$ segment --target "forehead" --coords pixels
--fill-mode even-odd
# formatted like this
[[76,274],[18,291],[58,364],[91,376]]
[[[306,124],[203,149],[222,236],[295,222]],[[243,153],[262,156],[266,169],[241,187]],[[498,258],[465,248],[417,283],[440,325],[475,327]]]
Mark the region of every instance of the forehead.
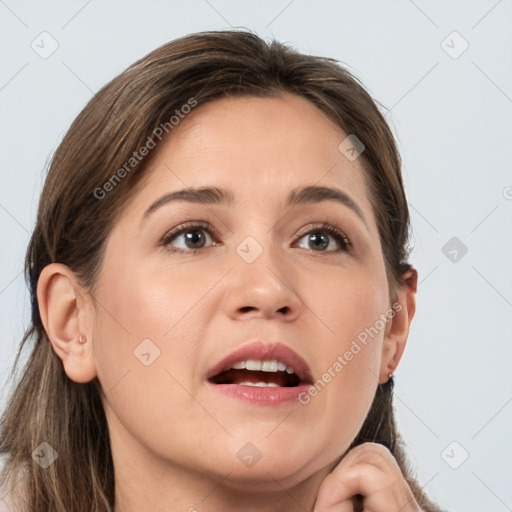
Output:
[[369,222],[373,223],[372,207],[366,184],[365,172],[361,158],[351,160],[338,148],[349,136],[310,102],[298,96],[286,93],[278,97],[231,97],[213,101],[197,107],[174,127],[168,138],[163,140],[156,149],[157,153],[144,181],[144,186],[136,198],[137,202],[146,205],[154,200],[155,195],[188,187],[219,186],[233,190],[236,204],[244,203],[265,208],[284,199],[290,191],[300,185],[311,185],[336,187],[346,192],[360,206]]

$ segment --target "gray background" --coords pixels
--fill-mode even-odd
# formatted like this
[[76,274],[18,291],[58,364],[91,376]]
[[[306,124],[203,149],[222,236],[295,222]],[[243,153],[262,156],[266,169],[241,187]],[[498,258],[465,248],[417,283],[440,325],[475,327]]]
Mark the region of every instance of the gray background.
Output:
[[[33,224],[46,163],[69,125],[95,91],[138,58],[170,39],[199,30],[246,27],[265,37],[289,42],[303,52],[333,57],[347,64],[385,108],[401,149],[413,228],[413,261],[419,272],[418,309],[405,354],[396,375],[396,404],[398,420],[420,483],[449,511],[512,511],[512,376],[511,367],[512,287],[511,271],[512,251],[512,1],[471,1],[242,1],[208,0],[181,1],[26,1],[0,0],[0,139],[3,145],[0,154],[0,218],[2,249],[0,256],[0,316],[1,386],[29,317],[29,301],[22,275],[23,256]],[[40,56],[54,44],[59,44],[54,54]],[[9,391],[6,387],[0,397],[2,407]]]

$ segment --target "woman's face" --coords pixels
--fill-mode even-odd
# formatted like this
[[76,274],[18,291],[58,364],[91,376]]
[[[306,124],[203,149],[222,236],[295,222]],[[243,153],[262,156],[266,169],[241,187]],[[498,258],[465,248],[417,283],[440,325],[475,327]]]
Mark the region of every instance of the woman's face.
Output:
[[[155,150],[157,154],[139,191],[125,208],[109,237],[97,289],[92,336],[94,361],[102,389],[115,460],[129,460],[128,453],[137,454],[140,465],[156,461],[163,467],[229,476],[230,484],[280,480],[282,486],[300,482],[329,465],[348,448],[366,416],[380,378],[384,317],[391,307],[382,250],[360,159],[338,149],[347,136],[306,100],[287,94],[279,98],[226,98],[195,108]],[[225,191],[229,201],[213,192],[172,198],[173,192],[209,187]],[[340,200],[317,193],[301,194],[303,187],[328,187],[339,192]],[[318,391],[308,394],[308,385],[316,382]]]

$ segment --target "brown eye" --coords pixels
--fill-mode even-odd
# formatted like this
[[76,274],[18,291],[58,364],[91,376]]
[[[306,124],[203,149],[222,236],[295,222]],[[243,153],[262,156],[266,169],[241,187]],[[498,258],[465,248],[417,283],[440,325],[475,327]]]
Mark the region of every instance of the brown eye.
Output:
[[182,225],[173,230],[165,235],[160,245],[164,246],[174,252],[194,252],[200,249],[207,247],[209,242],[213,242],[214,243],[209,245],[215,245],[211,235],[210,227],[207,225],[195,223],[195,224]]

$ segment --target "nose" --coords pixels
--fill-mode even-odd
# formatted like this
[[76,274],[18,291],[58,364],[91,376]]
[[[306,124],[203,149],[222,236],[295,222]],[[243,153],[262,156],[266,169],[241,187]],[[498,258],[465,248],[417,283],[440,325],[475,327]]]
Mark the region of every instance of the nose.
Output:
[[300,314],[303,306],[301,301],[294,290],[293,277],[290,271],[278,249],[265,248],[256,260],[249,263],[237,253],[233,255],[235,268],[229,273],[230,278],[223,299],[223,308],[227,315],[233,319],[240,320],[247,320],[252,318],[269,319],[276,319],[289,322],[295,320]]

